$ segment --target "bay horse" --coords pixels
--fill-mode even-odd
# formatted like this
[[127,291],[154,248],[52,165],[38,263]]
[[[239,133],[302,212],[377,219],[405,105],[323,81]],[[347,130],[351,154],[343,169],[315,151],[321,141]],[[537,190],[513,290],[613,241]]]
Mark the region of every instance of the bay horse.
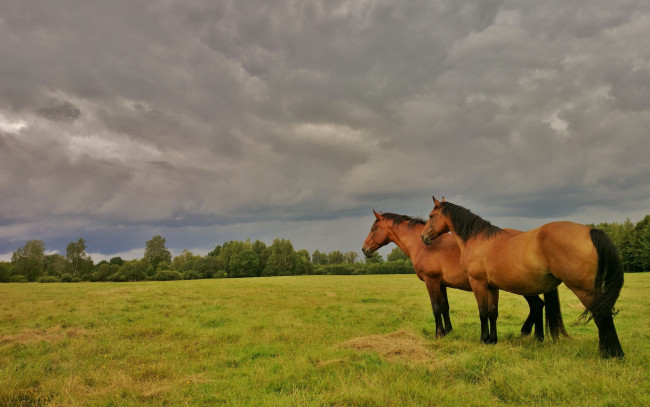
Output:
[[599,336],[599,349],[604,358],[624,356],[613,321],[614,306],[624,282],[623,270],[617,250],[605,233],[601,230],[570,222],[553,222],[523,233],[514,233],[497,227],[466,209],[444,200],[440,202],[434,197],[434,206],[420,236],[425,244],[431,244],[448,232],[452,233],[461,251],[460,260],[461,267],[466,271],[478,305],[481,324],[481,340],[485,343],[497,343],[498,294],[500,289],[520,295],[538,295],[555,289],[562,282],[574,293],[586,308],[581,317],[595,320]]
[[[368,258],[381,247],[393,242],[410,258],[419,279],[424,282],[428,291],[436,324],[436,337],[442,337],[453,330],[449,316],[449,305],[446,287],[472,291],[467,274],[459,265],[460,250],[454,238],[450,234],[441,235],[430,245],[423,244],[420,236],[425,224],[425,220],[392,213],[378,213],[373,210],[375,220],[361,250]],[[529,314],[521,329],[523,335],[529,335],[535,325],[535,338],[543,342],[544,337],[543,316],[544,302],[537,295],[525,296],[530,308]],[[554,339],[561,333],[565,333],[556,289],[545,297],[547,305],[547,323],[550,333]],[[521,233],[512,229],[510,233]]]

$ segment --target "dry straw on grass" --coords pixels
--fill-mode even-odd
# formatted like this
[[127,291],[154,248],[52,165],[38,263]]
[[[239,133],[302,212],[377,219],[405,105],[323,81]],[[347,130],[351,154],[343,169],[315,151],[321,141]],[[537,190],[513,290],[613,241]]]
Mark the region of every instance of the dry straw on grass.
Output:
[[70,327],[64,328],[59,325],[44,330],[40,329],[31,329],[12,335],[0,335],[0,344],[29,344],[42,341],[49,342],[56,342],[68,337],[68,338],[91,335],[91,332],[82,328],[76,327]]
[[433,357],[427,347],[426,341],[414,334],[404,331],[397,331],[384,335],[376,335],[357,338],[344,342],[341,346],[361,351],[365,351],[374,352],[383,357],[389,360],[406,360],[418,363],[427,363],[432,361]]

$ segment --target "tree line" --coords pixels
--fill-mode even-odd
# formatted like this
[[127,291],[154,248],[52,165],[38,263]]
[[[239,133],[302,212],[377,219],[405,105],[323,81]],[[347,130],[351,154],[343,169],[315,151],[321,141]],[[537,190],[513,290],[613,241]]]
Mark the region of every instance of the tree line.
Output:
[[646,215],[644,218],[635,224],[628,219],[622,223],[601,223],[597,225],[591,225],[603,230],[610,238],[618,250],[623,266],[624,272],[637,272],[650,271],[650,215]]
[[290,240],[276,238],[270,246],[261,241],[229,241],[217,246],[205,256],[196,255],[187,250],[172,258],[164,237],[157,235],[146,243],[143,259],[127,260],[117,257],[95,263],[86,252],[85,239],[68,244],[65,256],[60,254],[45,254],[45,244],[39,240],[31,240],[13,253],[11,262],[0,262],[0,282],[34,282],[126,281],[199,279],[208,278],[229,278],[319,274],[400,274],[415,273],[410,260],[397,246],[387,256],[386,262],[378,252],[361,262],[356,252],[342,252],[338,250],[326,253],[316,250],[311,254],[306,250],[295,250]]
[[[316,250],[311,254],[306,250],[295,250],[290,240],[276,238],[270,246],[261,241],[229,241],[217,246],[205,256],[196,255],[186,250],[172,258],[164,237],[158,235],[147,241],[143,258],[134,260],[124,260],[118,257],[95,264],[87,252],[84,238],[68,244],[65,255],[57,254],[45,254],[45,244],[39,240],[31,240],[13,253],[11,262],[0,262],[0,282],[31,282],[126,281],[198,279],[205,278],[229,278],[319,274],[337,275],[382,274],[402,274],[415,273],[410,260],[397,246],[387,255],[386,260],[377,252],[362,261],[356,251],[342,252],[337,250],[326,253]],[[625,272],[638,272],[650,270],[650,215],[646,215],[643,219],[635,224],[628,219],[622,223],[602,223],[590,226],[604,230],[618,249]]]

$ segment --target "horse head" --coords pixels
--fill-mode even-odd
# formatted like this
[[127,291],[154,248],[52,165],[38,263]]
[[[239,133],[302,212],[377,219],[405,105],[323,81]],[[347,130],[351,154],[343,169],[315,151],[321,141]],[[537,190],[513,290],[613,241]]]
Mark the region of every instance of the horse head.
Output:
[[373,208],[373,212],[376,218],[372,226],[368,235],[363,244],[362,251],[366,257],[370,257],[377,250],[390,242],[388,230],[384,227],[385,221],[381,213],[377,213]]
[[447,218],[442,213],[442,204],[446,202],[444,198],[440,202],[433,196],[434,207],[430,213],[429,217],[421,234],[421,237],[424,244],[429,245],[433,242],[434,239],[442,234],[449,232],[449,226]]

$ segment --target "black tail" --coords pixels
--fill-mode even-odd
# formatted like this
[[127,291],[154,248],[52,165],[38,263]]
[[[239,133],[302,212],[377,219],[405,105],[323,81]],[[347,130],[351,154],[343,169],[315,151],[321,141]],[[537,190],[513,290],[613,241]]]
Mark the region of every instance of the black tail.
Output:
[[614,309],[614,305],[618,298],[624,281],[624,274],[618,251],[609,238],[601,229],[590,229],[590,236],[598,255],[598,266],[595,281],[595,297],[591,304],[588,306],[580,318],[584,318],[603,317],[615,315]]
[[558,288],[544,294],[544,299],[546,311],[546,330],[555,341],[560,335],[567,337],[569,336],[565,329],[561,312],[559,299]]

